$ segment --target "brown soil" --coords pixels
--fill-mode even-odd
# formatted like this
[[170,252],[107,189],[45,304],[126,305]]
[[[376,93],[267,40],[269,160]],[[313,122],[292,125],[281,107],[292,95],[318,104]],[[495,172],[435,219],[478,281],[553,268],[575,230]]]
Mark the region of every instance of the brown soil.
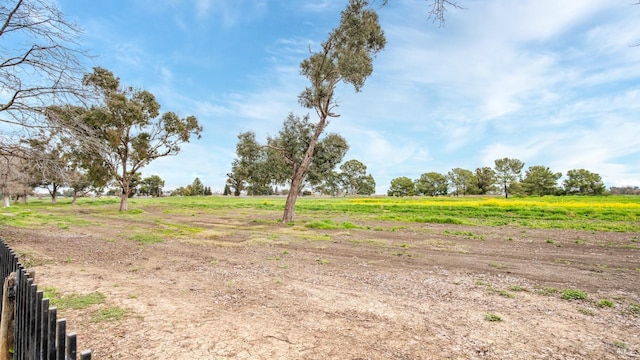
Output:
[[[0,228],[0,234],[34,271],[39,288],[53,287],[66,294],[98,291],[106,295],[105,303],[80,310],[63,310],[60,315],[68,319],[67,329],[78,333],[80,347],[92,349],[94,359],[597,359],[640,359],[640,316],[636,307],[640,302],[640,234],[527,229],[514,227],[471,227],[455,225],[357,222],[372,229],[316,230],[257,221],[253,214],[231,212],[218,216],[199,213],[171,217],[172,222],[201,227],[206,231],[144,245],[121,236],[124,232],[141,231],[158,223],[140,221],[133,223],[124,218],[103,219],[101,226],[72,227],[66,230]],[[95,321],[95,311],[111,307],[126,309],[125,317],[115,321]],[[587,300],[565,300],[551,289],[580,289],[588,294]],[[263,212],[255,216],[275,220],[280,214]],[[614,309],[597,305],[604,298],[615,303]],[[497,314],[502,321],[489,321],[486,314]],[[161,217],[151,210],[140,217]]]

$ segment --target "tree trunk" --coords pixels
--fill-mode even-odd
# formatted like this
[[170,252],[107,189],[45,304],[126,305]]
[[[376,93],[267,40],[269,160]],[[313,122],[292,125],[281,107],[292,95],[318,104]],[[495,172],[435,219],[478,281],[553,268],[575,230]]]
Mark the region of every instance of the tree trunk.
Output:
[[6,208],[10,207],[10,196],[8,194],[4,194],[3,192],[2,201],[3,206],[1,207]]
[[302,178],[297,179],[297,173],[296,176],[292,179],[290,188],[288,193],[282,222],[286,224],[292,221],[293,219],[295,204],[300,188]]
[[121,212],[126,211],[128,211],[128,197],[129,191],[128,186],[123,186],[125,185],[122,186],[121,200],[119,211]]
[[294,209],[298,194],[301,190],[302,180],[311,161],[319,137],[323,131],[326,123],[326,116],[323,116],[320,120],[301,163],[295,171],[291,181],[291,185],[285,205],[285,208],[282,221],[285,224],[293,221]]

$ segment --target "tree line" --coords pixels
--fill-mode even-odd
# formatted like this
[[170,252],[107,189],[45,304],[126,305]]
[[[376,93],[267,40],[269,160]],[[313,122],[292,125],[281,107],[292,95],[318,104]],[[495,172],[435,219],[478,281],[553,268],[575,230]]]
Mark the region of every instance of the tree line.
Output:
[[568,170],[561,186],[557,183],[562,176],[561,172],[554,172],[548,167],[541,165],[530,166],[523,174],[524,163],[518,159],[508,158],[494,160],[494,168],[488,167],[477,168],[473,171],[467,169],[455,168],[444,174],[436,172],[423,173],[418,179],[413,180],[407,177],[399,177],[392,179],[387,194],[389,196],[410,196],[421,195],[430,196],[449,195],[460,196],[471,195],[504,194],[507,199],[509,195],[530,196],[561,195],[603,195],[606,191],[600,175],[585,169]]

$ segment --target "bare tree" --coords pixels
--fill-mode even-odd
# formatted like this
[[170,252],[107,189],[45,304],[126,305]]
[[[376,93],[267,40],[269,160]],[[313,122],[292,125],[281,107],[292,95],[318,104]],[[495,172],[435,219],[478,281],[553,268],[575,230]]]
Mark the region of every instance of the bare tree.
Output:
[[51,125],[46,123],[47,118],[42,115],[45,109],[51,105],[63,103],[75,103],[85,95],[82,90],[81,81],[84,70],[81,60],[86,57],[86,53],[79,46],[78,39],[81,32],[77,25],[67,20],[51,0],[4,0],[0,8],[0,87],[3,93],[0,99],[0,122],[15,125],[22,130]]
[[[432,20],[434,23],[438,23],[440,27],[444,27],[445,23],[445,14],[447,11],[447,7],[462,9],[464,8],[455,1],[447,0],[433,0],[429,5],[431,9],[428,14],[428,18]],[[388,4],[389,0],[383,0],[383,6]]]

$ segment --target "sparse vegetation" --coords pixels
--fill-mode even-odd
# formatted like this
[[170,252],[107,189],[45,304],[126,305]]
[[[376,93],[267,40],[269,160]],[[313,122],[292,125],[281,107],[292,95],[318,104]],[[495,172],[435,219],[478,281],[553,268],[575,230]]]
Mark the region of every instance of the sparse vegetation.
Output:
[[597,306],[601,308],[614,308],[615,306],[615,305],[612,300],[606,299],[600,299],[602,300],[598,301]]
[[561,298],[564,300],[583,300],[587,298],[587,296],[586,292],[574,289],[565,289],[563,290],[562,291]]
[[55,288],[51,287],[47,287],[43,289],[44,297],[50,299],[50,304],[60,309],[84,309],[92,305],[101,304],[105,301],[106,297],[105,295],[99,292],[93,292],[85,294],[79,294],[73,293],[65,295]]
[[112,306],[110,307],[96,310],[91,317],[91,322],[97,323],[108,322],[113,322],[118,321],[124,318],[128,314],[127,310],[117,306]]
[[485,316],[485,320],[492,322],[497,322],[502,321],[502,317],[497,314],[493,313],[486,313]]

